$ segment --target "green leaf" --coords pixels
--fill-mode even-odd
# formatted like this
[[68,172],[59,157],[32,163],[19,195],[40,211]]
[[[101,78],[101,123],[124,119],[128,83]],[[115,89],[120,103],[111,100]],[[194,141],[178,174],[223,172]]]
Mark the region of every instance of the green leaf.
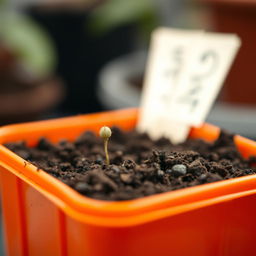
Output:
[[42,76],[47,76],[54,70],[56,63],[55,48],[54,50],[53,44],[50,38],[46,32],[29,18],[23,15],[19,15],[15,13],[1,13],[0,18],[0,36],[2,41],[6,42],[9,47],[14,50],[14,51],[20,59],[35,75]]
[[103,33],[118,26],[125,24],[131,23],[138,22],[145,16],[154,16],[155,14],[154,6],[153,1],[149,0],[108,0],[93,11],[91,15],[90,28],[97,32]]

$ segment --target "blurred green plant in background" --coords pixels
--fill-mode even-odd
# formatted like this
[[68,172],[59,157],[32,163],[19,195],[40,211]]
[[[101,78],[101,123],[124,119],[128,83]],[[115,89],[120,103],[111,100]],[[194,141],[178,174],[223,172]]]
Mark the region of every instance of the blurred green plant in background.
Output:
[[91,29],[97,34],[102,34],[106,33],[110,30],[126,24],[137,24],[140,31],[144,37],[148,38],[153,29],[158,25],[158,16],[156,10],[156,5],[155,1],[151,0],[108,0],[103,3],[96,8],[91,12],[89,25]]
[[10,49],[15,55],[19,62],[23,64],[26,68],[28,70],[38,77],[46,77],[50,75],[54,71],[56,64],[56,57],[55,48],[53,43],[51,39],[46,32],[38,25],[28,17],[26,15],[14,12],[9,10],[5,7],[4,0],[0,0],[2,5],[0,7],[0,41]]

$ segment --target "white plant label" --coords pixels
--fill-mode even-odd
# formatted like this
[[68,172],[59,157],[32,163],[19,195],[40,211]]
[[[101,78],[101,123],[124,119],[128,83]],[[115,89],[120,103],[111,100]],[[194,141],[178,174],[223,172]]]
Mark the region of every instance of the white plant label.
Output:
[[141,109],[138,124],[138,129],[143,132],[148,132],[150,136],[154,139],[164,136],[169,138],[175,143],[181,142],[185,140],[189,132],[191,125],[198,125],[203,122],[220,88],[231,65],[240,44],[239,38],[233,35],[210,33],[204,33],[203,31],[183,30],[161,28],[153,32],[146,72],[141,104]]
[[170,108],[167,110],[173,120],[195,126],[201,125],[204,121],[222,86],[233,61],[240,46],[240,39],[235,35],[229,34],[205,33],[203,37],[197,44],[192,51],[190,58],[188,58],[182,74],[180,77],[170,104]]
[[138,129],[142,132],[147,132],[153,139],[157,139],[163,136],[170,138],[174,142],[179,142],[186,138],[190,128],[188,124],[178,124],[171,119],[170,119],[167,111],[170,105],[172,96],[180,76],[182,74],[187,57],[191,54],[190,51],[191,42],[194,46],[204,31],[180,30],[163,28],[159,28],[153,32],[147,65],[141,103],[141,107],[138,124]]

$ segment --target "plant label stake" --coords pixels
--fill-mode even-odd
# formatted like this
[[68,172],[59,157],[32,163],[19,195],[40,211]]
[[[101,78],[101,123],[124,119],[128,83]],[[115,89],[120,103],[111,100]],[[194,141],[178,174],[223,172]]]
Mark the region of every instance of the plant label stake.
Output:
[[[189,129],[189,125],[182,123],[174,122],[169,119],[169,115],[167,110],[169,105],[178,80],[183,70],[186,59],[190,54],[189,48],[191,44],[195,45],[203,31],[184,30],[180,30],[163,28],[159,28],[152,33],[152,36],[144,83],[141,102],[141,109],[138,122],[138,129],[142,132],[147,132],[153,139],[157,139],[163,136],[170,138],[174,142],[179,142],[188,136]],[[189,41],[185,39],[189,37]]]
[[198,126],[202,124],[206,117],[222,85],[229,70],[241,43],[239,38],[235,35],[231,34],[207,33],[196,30],[181,30],[162,28],[158,28],[152,35],[151,46],[146,70],[145,81],[142,95],[140,116],[139,114],[138,129],[142,132],[148,132],[150,136],[154,139],[164,136],[170,138],[173,143],[178,143],[185,140],[189,132],[191,125]]

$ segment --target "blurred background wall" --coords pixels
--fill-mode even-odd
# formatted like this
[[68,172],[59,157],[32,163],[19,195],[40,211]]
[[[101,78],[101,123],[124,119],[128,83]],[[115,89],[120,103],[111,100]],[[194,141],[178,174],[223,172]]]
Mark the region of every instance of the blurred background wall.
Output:
[[122,108],[139,105],[141,90],[151,31],[158,26],[236,33],[242,38],[243,44],[223,89],[215,106],[209,116],[208,121],[250,137],[256,137],[254,127],[256,123],[255,108],[256,100],[255,71],[256,17],[256,0],[108,0],[0,0],[0,124],[27,121],[83,113],[95,112],[110,109]]
[[107,108],[97,96],[99,75],[103,67],[113,60],[134,52],[147,49],[151,32],[157,25],[174,26],[184,26],[199,23],[200,17],[192,18],[190,9],[193,5],[185,1],[177,0],[163,0],[159,1],[149,0],[132,0],[128,1],[120,0],[57,0],[53,1],[33,0],[2,0],[1,8],[2,18],[2,28],[3,32],[0,38],[2,50],[5,54],[1,61],[6,69],[6,62],[11,63],[8,67],[8,74],[3,70],[6,76],[0,84],[0,91],[4,98],[0,114],[0,124],[31,120],[47,116],[66,115],[99,111]]

